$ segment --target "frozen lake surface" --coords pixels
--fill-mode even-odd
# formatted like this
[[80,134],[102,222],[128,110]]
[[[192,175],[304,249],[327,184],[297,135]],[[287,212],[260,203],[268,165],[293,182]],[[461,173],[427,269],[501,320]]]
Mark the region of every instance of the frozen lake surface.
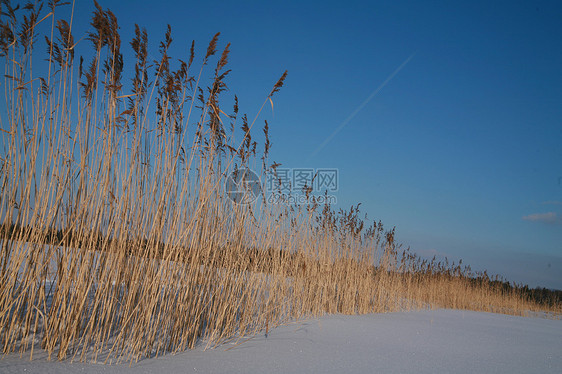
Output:
[[238,345],[229,343],[204,351],[204,343],[194,350],[140,361],[129,367],[128,363],[108,365],[89,363],[47,361],[43,352],[35,352],[33,361],[29,361],[29,356],[21,358],[16,354],[4,356],[0,363],[0,373],[221,373],[477,373],[562,373],[562,321],[539,318],[526,318],[479,312],[447,310],[419,311],[357,316],[332,315],[279,327],[271,331],[267,338],[261,334]]

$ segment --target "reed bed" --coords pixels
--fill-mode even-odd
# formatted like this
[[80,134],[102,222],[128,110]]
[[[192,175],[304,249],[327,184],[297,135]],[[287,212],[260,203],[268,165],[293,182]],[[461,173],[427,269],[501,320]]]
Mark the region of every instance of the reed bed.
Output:
[[[227,88],[229,44],[219,50],[219,33],[213,37],[201,57],[196,54],[195,42],[186,46],[189,54],[179,61],[168,56],[173,37],[169,26],[158,49],[158,59],[149,58],[147,32],[135,24],[133,41],[122,46],[115,15],[95,2],[89,34],[73,36],[71,19],[60,18],[62,2],[54,0],[17,7],[1,1],[0,56],[5,61],[3,92],[5,104],[1,110],[0,211],[0,345],[5,353],[17,351],[31,355],[40,348],[61,359],[106,361],[116,358],[130,361],[191,348],[201,340],[211,345],[253,334],[294,319],[331,313],[371,313],[427,307],[445,307],[520,314],[540,310],[560,312],[559,300],[547,305],[530,299],[519,287],[504,287],[484,274],[473,274],[469,268],[423,260],[396,244],[394,229],[386,231],[380,221],[366,228],[357,206],[340,212],[327,205],[284,206],[268,205],[264,198],[250,204],[237,204],[224,193],[225,179],[235,168],[258,170],[262,177],[275,171],[277,164],[270,165],[268,123],[261,128],[260,114],[284,84],[287,71],[276,81],[254,119],[239,114],[236,96],[230,110],[221,105]],[[132,50],[133,61],[124,61],[124,48]]]

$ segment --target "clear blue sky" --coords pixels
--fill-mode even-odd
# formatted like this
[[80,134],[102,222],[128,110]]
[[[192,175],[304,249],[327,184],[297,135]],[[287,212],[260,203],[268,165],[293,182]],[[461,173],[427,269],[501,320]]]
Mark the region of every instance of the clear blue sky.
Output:
[[[285,86],[275,98],[275,117],[267,112],[273,144],[271,159],[290,167],[332,167],[340,170],[339,207],[346,208],[359,201],[371,219],[381,219],[388,227],[396,226],[399,241],[424,255],[441,254],[505,276],[511,281],[562,289],[562,27],[562,3],[555,1],[516,2],[512,1],[420,2],[292,1],[212,2],[99,0],[100,4],[117,14],[124,43],[131,40],[134,22],[147,28],[152,48],[162,39],[167,23],[172,26],[174,41],[173,56],[187,59],[189,44],[194,39],[201,55],[214,33],[221,31],[221,45],[231,41],[230,69],[234,69],[229,79],[231,91],[239,96],[241,109],[252,118],[273,84],[286,68],[289,72]],[[410,56],[414,56],[317,154],[315,150]],[[88,1],[77,1],[77,22],[90,14],[94,6]]]

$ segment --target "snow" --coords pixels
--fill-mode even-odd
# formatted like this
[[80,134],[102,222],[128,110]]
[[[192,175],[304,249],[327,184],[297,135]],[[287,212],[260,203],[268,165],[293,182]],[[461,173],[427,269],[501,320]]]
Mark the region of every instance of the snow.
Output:
[[20,358],[19,354],[6,355],[0,362],[0,373],[176,373],[369,373],[373,372],[396,373],[562,373],[562,321],[542,318],[518,317],[478,312],[447,310],[424,310],[419,311],[357,316],[332,315],[298,322],[272,329],[266,339],[264,333],[239,343],[231,342],[206,351],[204,342],[193,350],[140,361],[131,365],[127,363],[107,365],[91,363],[47,361],[45,352],[34,352],[34,359],[29,362],[29,355]]

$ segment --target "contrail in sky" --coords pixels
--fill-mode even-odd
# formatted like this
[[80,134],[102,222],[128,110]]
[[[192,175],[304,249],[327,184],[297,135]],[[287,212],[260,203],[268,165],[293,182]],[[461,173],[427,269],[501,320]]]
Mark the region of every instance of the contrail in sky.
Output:
[[309,157],[309,159],[317,155],[343,128],[347,126],[352,119],[383,89],[393,78],[396,74],[402,70],[416,54],[416,52],[414,52],[391,74],[361,103],[340,125],[325,139],[323,143],[319,145],[316,149]]

